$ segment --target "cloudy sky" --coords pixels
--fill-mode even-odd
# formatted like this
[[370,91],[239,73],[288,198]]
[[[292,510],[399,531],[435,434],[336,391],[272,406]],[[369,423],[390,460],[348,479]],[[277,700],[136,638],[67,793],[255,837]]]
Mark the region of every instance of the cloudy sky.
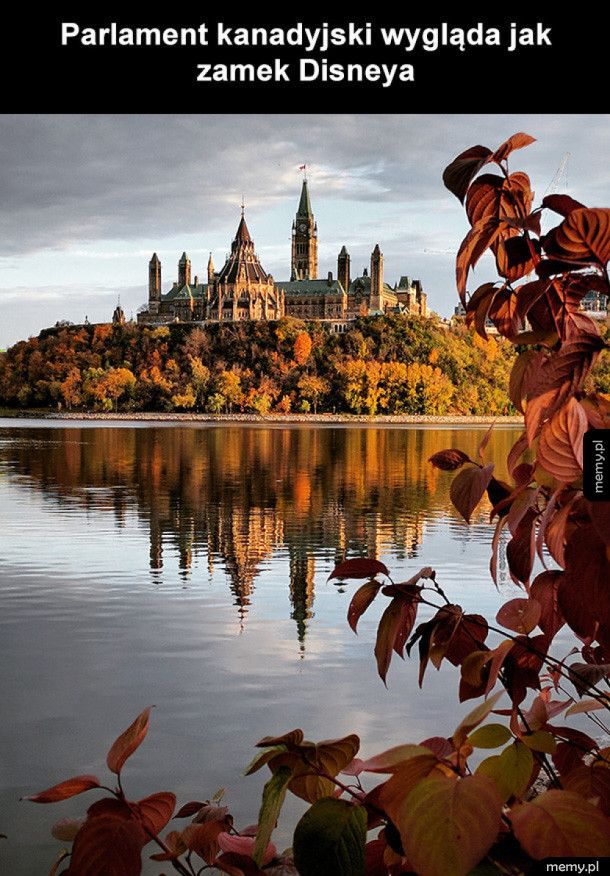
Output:
[[610,204],[610,115],[509,116],[499,115],[254,115],[164,115],[0,116],[0,349],[60,319],[108,321],[119,295],[128,315],[146,301],[148,258],[156,250],[162,262],[164,292],[176,277],[178,259],[185,248],[192,260],[194,273],[204,276],[209,250],[220,267],[238,222],[240,198],[245,197],[248,223],[264,267],[280,280],[290,277],[290,230],[300,191],[299,165],[307,162],[313,208],[318,222],[320,275],[336,269],[336,254],[344,243],[352,255],[352,273],[367,265],[372,248],[378,241],[385,256],[385,279],[392,284],[403,273],[422,279],[432,308],[445,316],[452,311],[456,296],[453,277],[454,252],[468,227],[460,205],[441,183],[442,168],[461,150],[478,143],[494,148],[515,131],[527,131],[539,141],[513,157],[512,167],[527,170],[540,198],[554,183],[558,167],[565,166],[558,187],[592,207]]

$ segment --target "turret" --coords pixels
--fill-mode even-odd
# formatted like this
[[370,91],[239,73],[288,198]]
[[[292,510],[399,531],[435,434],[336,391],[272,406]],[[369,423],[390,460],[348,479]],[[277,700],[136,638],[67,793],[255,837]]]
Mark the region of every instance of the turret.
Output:
[[156,253],[154,253],[149,263],[149,304],[155,302],[160,302],[161,298],[161,263]]
[[210,252],[207,268],[208,284],[212,284],[214,280],[215,271],[212,253]]
[[178,264],[178,284],[180,288],[191,284],[191,262],[185,251]]
[[383,256],[380,250],[379,244],[376,244],[371,256],[371,293],[370,306],[372,310],[382,310],[383,268]]
[[350,279],[350,257],[344,245],[339,254],[338,259],[337,276],[339,282],[346,293],[349,291]]

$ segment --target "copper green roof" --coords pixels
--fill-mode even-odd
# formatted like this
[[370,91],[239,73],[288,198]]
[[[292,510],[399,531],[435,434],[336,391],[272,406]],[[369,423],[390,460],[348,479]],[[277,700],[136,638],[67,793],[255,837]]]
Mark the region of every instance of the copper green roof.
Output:
[[[355,277],[350,283],[349,290],[352,294],[357,289],[370,290],[371,284],[371,277],[367,275],[368,276]],[[383,291],[388,294],[395,295],[395,291],[385,282],[383,284]]]
[[311,218],[313,216],[307,184],[307,180],[303,180],[302,190],[298,209],[297,216]]
[[338,280],[332,280],[329,286],[328,279],[315,279],[313,280],[275,281],[275,285],[279,288],[283,289],[287,296],[310,295],[343,294],[343,289]]
[[200,284],[196,285],[192,284],[180,287],[176,285],[170,289],[167,293],[162,296],[162,301],[168,301],[194,298],[194,299],[207,297],[207,284]]

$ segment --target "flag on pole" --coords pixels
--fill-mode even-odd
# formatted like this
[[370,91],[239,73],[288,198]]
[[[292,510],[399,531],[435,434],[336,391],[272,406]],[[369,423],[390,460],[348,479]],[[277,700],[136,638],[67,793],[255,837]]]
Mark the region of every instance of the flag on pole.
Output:
[[306,169],[306,164],[304,164],[298,167],[299,171],[305,171]]

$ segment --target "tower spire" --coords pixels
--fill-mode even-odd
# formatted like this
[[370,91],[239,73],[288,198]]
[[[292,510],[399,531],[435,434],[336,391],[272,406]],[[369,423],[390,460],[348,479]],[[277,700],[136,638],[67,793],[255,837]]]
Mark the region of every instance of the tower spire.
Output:
[[305,175],[303,180],[301,193],[297,216],[313,218],[313,214],[310,201],[307,179]]
[[[296,217],[293,224],[292,239],[291,280],[317,279],[318,268],[317,249],[317,227],[311,205],[307,180],[304,176]],[[305,164],[301,169],[305,170]]]

